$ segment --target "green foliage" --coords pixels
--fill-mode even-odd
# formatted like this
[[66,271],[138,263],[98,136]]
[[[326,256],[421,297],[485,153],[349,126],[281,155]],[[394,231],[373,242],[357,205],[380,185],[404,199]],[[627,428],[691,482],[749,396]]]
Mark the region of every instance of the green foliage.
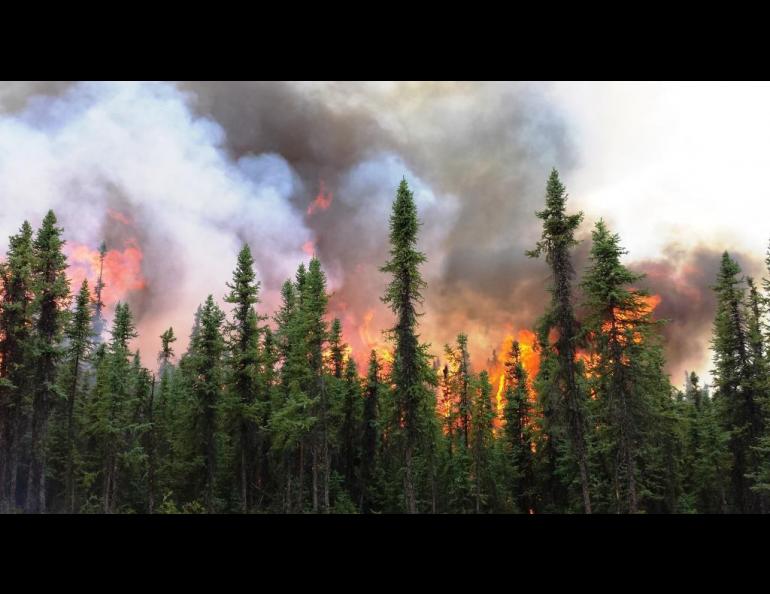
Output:
[[[542,236],[535,249],[527,252],[530,257],[544,256],[552,274],[552,284],[550,290],[552,297],[550,305],[538,323],[538,332],[541,348],[547,358],[553,352],[555,359],[540,373],[549,374],[540,381],[548,393],[548,406],[549,440],[569,439],[569,450],[559,443],[552,443],[547,450],[552,458],[549,463],[555,476],[564,475],[554,465],[576,464],[579,474],[584,511],[590,513],[591,509],[586,439],[585,396],[580,387],[575,358],[578,327],[572,305],[572,282],[574,272],[569,249],[577,244],[574,235],[583,218],[582,212],[571,215],[566,214],[566,190],[560,179],[557,171],[553,168],[546,187],[546,208],[535,215],[543,221]],[[555,330],[556,340],[550,345],[551,330]],[[557,492],[557,487],[553,485],[552,492]]]
[[[187,349],[176,358],[174,329],[162,332],[156,369],[145,368],[133,341],[138,337],[133,313],[126,302],[104,310],[101,275],[91,296],[87,281],[70,297],[61,231],[50,211],[35,234],[28,222],[10,239],[0,279],[0,511],[100,513],[555,513],[717,513],[770,511],[770,366],[768,310],[770,281],[763,279],[764,295],[728,254],[724,254],[715,288],[713,397],[692,373],[683,393],[673,388],[666,375],[660,322],[653,318],[649,295],[637,286],[645,279],[624,266],[620,238],[600,220],[593,231],[590,267],[581,275],[582,307],[574,309],[571,253],[583,213],[567,214],[565,189],[554,169],[547,183],[541,237],[529,256],[544,257],[551,271],[550,302],[535,326],[540,370],[530,379],[517,341],[506,354],[502,378],[472,369],[470,337],[461,332],[439,361],[419,339],[419,321],[426,284],[420,271],[427,258],[418,248],[419,220],[414,197],[405,179],[398,186],[390,218],[388,259],[382,269],[389,281],[382,299],[395,317],[387,336],[393,346],[392,357],[370,352],[365,376],[361,376],[340,319],[330,317],[326,275],[317,257],[301,264],[281,288],[281,304],[270,322],[258,312],[260,289],[250,248],[243,245],[222,296],[229,309],[222,311],[211,294],[196,311]],[[108,343],[93,331],[102,326],[102,309],[112,319]],[[502,408],[496,407],[498,378]]]
[[426,256],[416,249],[419,224],[413,194],[409,189],[407,182],[403,178],[397,191],[390,219],[390,258],[382,268],[382,272],[390,274],[391,280],[382,299],[396,316],[396,324],[390,331],[390,337],[395,346],[390,381],[392,385],[396,416],[391,425],[403,462],[404,499],[406,511],[413,514],[418,511],[417,483],[422,479],[416,474],[416,459],[426,453],[425,438],[430,435],[435,416],[430,404],[434,397],[428,387],[437,383],[434,371],[429,364],[428,346],[420,344],[416,333],[418,314],[416,307],[422,303],[422,291],[426,286],[418,267],[426,261]]
[[662,498],[664,494],[655,492],[663,486],[650,484],[648,469],[660,455],[656,430],[662,422],[665,401],[670,397],[671,389],[665,376],[657,322],[652,319],[652,308],[648,303],[649,293],[630,287],[643,279],[643,275],[633,273],[621,263],[620,258],[627,253],[620,245],[619,235],[610,233],[604,222],[599,220],[592,234],[591,264],[585,274],[582,284],[585,296],[583,330],[590,360],[587,384],[591,397],[591,417],[596,428],[592,435],[591,451],[593,455],[594,484],[598,493],[614,493],[614,498],[604,498],[596,509],[611,512],[636,513],[644,509],[643,492],[654,498]]

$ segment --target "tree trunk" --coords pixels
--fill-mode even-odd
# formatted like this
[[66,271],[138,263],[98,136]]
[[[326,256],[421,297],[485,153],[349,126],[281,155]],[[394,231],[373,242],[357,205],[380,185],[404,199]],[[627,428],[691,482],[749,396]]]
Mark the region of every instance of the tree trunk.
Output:
[[68,513],[73,514],[75,505],[74,498],[75,488],[74,481],[74,405],[76,396],[79,371],[79,356],[76,355],[73,370],[73,382],[67,405],[67,460],[65,484],[65,505]]
[[417,514],[417,508],[412,471],[412,448],[410,444],[405,449],[405,465],[404,484],[407,512],[410,514]]
[[298,509],[299,513],[304,513],[304,443],[300,442],[299,457],[299,468],[298,491]]
[[31,456],[27,487],[27,494],[25,512],[30,513],[45,513],[45,454],[43,441],[46,433],[48,410],[47,394],[41,391],[37,395],[33,411]]
[[318,488],[319,490],[318,469],[318,446],[314,443],[312,447],[312,509],[313,513],[318,513],[319,505]]
[[153,415],[155,379],[154,373],[152,376],[151,388],[149,400],[148,418],[150,425],[149,435],[148,462],[148,510],[149,514],[153,514],[155,505],[155,464],[156,434]]
[[246,452],[245,442],[246,438],[246,432],[244,424],[242,422],[241,427],[240,461],[241,502],[241,510],[244,514],[248,512],[247,479]]
[[112,476],[112,464],[110,458],[109,452],[105,461],[104,472],[103,504],[103,509],[105,514],[111,513],[110,512],[111,480]]

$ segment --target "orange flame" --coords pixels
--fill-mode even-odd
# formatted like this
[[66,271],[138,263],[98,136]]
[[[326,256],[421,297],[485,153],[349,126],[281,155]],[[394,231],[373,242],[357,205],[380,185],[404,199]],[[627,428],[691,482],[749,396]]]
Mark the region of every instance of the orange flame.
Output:
[[513,334],[507,335],[503,341],[497,354],[497,358],[490,366],[490,377],[497,377],[496,408],[497,413],[495,423],[496,430],[501,427],[504,407],[504,395],[506,387],[505,374],[505,361],[515,338],[519,343],[522,364],[528,376],[528,385],[531,397],[534,402],[535,394],[533,387],[535,378],[539,370],[540,364],[540,355],[536,348],[536,334],[529,329],[521,329],[515,337]]
[[[105,253],[102,275],[105,286],[102,295],[102,300],[107,307],[123,299],[128,292],[146,289],[146,281],[143,275],[141,267],[143,255],[135,240],[126,241],[126,247],[122,250],[110,250]],[[68,243],[65,248],[70,266],[68,270],[73,290],[77,291],[83,280],[87,279],[91,288],[92,293],[98,279],[100,268],[100,254],[98,249],[93,249],[84,244]]]
[[662,298],[658,295],[650,295],[648,296],[640,296],[641,306],[638,311],[632,312],[621,311],[616,309],[614,312],[614,330],[612,321],[605,321],[602,325],[602,331],[605,333],[615,332],[617,341],[624,345],[627,338],[626,332],[631,331],[632,340],[635,344],[639,344],[642,340],[642,336],[639,332],[635,331],[636,323],[647,316],[651,314],[660,303]]
[[[615,340],[622,345],[626,345],[629,330],[634,344],[640,344],[643,340],[642,335],[636,328],[637,322],[652,313],[662,300],[660,296],[656,294],[647,296],[640,296],[641,306],[639,310],[635,312],[614,311],[614,329],[612,321],[605,321],[602,325],[602,333],[615,333]],[[580,350],[576,353],[576,359],[583,364],[585,376],[590,380],[596,378],[599,374],[600,356],[595,353],[591,353]],[[622,354],[621,361],[624,365],[628,363],[628,355]],[[590,398],[596,399],[597,395],[595,389],[591,388]]]
[[302,251],[309,256],[313,256],[315,249],[314,242],[312,240],[305,242],[302,246]]
[[361,342],[366,345],[367,351],[365,354],[366,358],[371,350],[375,350],[379,360],[387,365],[392,364],[393,360],[392,352],[384,342],[372,336],[371,325],[375,315],[375,309],[369,309],[364,314],[362,322],[358,327],[358,332]]
[[318,210],[324,210],[328,209],[332,202],[333,196],[331,191],[326,192],[324,181],[320,179],[320,186],[319,193],[307,208],[307,215],[309,216],[314,214]]
[[129,226],[133,225],[133,221],[130,217],[119,211],[112,209],[108,208],[107,213],[108,217],[112,219],[125,225]]

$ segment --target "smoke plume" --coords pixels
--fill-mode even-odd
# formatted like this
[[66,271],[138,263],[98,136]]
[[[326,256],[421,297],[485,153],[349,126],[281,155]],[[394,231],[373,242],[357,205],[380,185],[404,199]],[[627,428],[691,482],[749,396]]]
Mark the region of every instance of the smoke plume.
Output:
[[[388,257],[388,218],[396,187],[404,176],[414,191],[422,224],[419,248],[428,255],[422,339],[432,343],[436,354],[461,331],[469,334],[474,366],[481,367],[506,336],[531,327],[548,299],[546,263],[525,257],[541,233],[534,212],[542,207],[546,176],[556,166],[569,189],[571,172],[584,160],[573,128],[544,85],[516,83],[354,83],[180,82],[172,83],[23,83],[0,85],[0,193],[5,215],[0,223],[2,243],[27,218],[36,225],[49,207],[55,210],[70,242],[70,262],[79,263],[80,275],[93,278],[92,259],[104,239],[116,265],[130,271],[131,279],[112,274],[113,300],[126,299],[137,312],[144,360],[154,357],[162,330],[173,324],[183,351],[195,308],[210,292],[221,301],[242,242],[251,245],[262,287],[262,313],[274,313],[280,286],[313,253],[319,257],[329,277],[331,314],[340,317],[357,361],[365,361],[369,349],[382,344],[381,331],[392,324],[392,317],[379,299],[388,280],[378,269]],[[635,268],[648,274],[648,287],[663,298],[657,314],[672,320],[665,331],[671,371],[702,364],[714,305],[711,289],[720,252],[706,248],[670,248],[663,257],[634,263]],[[575,269],[582,273],[590,244],[584,240],[576,252]],[[740,263],[755,271],[757,262],[743,255]],[[580,234],[589,238],[591,212]]]

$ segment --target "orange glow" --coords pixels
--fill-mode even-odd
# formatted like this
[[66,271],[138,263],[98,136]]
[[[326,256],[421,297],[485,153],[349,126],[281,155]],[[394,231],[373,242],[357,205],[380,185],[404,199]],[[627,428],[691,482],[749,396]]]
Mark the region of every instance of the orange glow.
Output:
[[639,344],[642,340],[641,334],[635,330],[637,323],[644,318],[652,313],[661,301],[660,295],[651,295],[649,296],[640,296],[641,306],[638,312],[627,312],[616,309],[613,313],[614,320],[607,320],[602,325],[602,331],[605,333],[614,334],[614,338],[621,344],[625,344],[627,337],[626,332],[631,331],[632,340],[635,344]]
[[[135,240],[129,240],[123,250],[110,250],[106,252],[102,273],[105,286],[102,292],[102,300],[107,307],[125,298],[126,294],[132,291],[137,291],[146,288],[146,281],[143,275],[141,267],[143,255]],[[83,280],[87,279],[92,292],[98,279],[100,268],[100,254],[98,249],[93,249],[84,244],[68,243],[65,248],[69,264],[68,272],[73,290],[77,291]]]
[[503,399],[503,395],[505,387],[505,375],[500,373],[498,389],[496,395],[496,406],[497,416],[498,422],[502,417],[504,406]]
[[489,372],[491,378],[496,378],[498,386],[495,398],[496,410],[495,428],[499,429],[502,425],[502,418],[505,404],[504,395],[506,389],[505,362],[512,345],[514,339],[519,342],[521,360],[528,377],[528,386],[531,399],[535,401],[534,382],[540,367],[540,355],[536,348],[536,334],[528,329],[522,329],[516,335],[510,334],[506,336],[497,352],[497,359],[490,366]]
[[107,213],[108,217],[116,221],[128,226],[133,225],[133,221],[130,217],[119,211],[112,209],[107,208]]
[[307,215],[310,216],[319,210],[324,210],[328,209],[332,202],[333,196],[331,191],[326,192],[323,180],[321,179],[319,192],[312,203],[311,202],[307,209]]
[[302,251],[309,256],[313,256],[315,251],[315,249],[314,242],[312,240],[305,242],[302,246]]
[[370,351],[374,349],[381,363],[388,365],[392,364],[393,360],[393,355],[389,348],[385,342],[376,338],[372,334],[371,326],[375,315],[375,310],[371,309],[366,311],[363,317],[362,322],[357,328],[359,337],[361,341],[366,347],[367,351],[364,356],[368,357]]
[[[606,320],[601,327],[602,333],[610,335],[612,339],[621,345],[626,346],[629,332],[634,344],[640,344],[643,340],[641,332],[636,329],[639,322],[652,313],[662,300],[659,295],[639,296],[642,305],[637,312],[626,312],[615,309],[613,313],[614,320]],[[576,353],[576,359],[583,363],[585,376],[589,381],[598,377],[601,360],[599,354],[586,352],[581,350]],[[624,365],[628,364],[628,356],[624,352],[621,356],[621,363]],[[597,395],[595,388],[590,388],[590,399],[596,399]]]

